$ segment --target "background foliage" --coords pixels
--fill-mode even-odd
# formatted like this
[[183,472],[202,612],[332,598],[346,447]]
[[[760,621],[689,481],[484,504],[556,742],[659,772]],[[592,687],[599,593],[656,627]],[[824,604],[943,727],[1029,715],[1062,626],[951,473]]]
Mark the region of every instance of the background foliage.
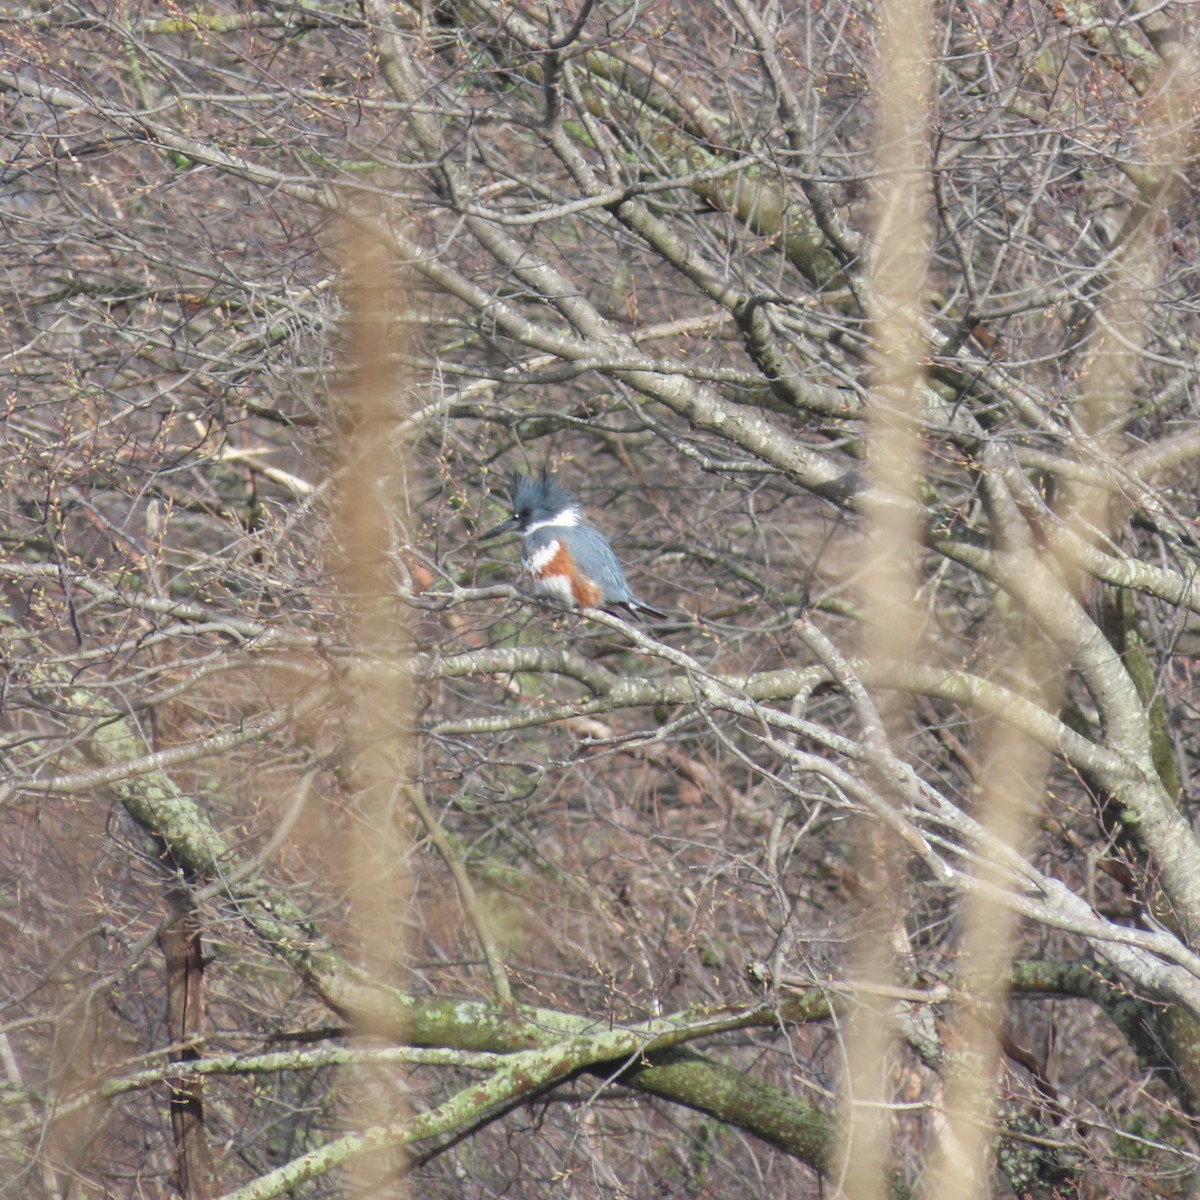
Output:
[[[880,340],[894,316],[876,282],[889,187],[878,95],[894,11],[833,2],[227,3],[202,6],[55,3],[0,13],[0,197],[3,747],[0,1057],[8,1195],[234,1195],[340,1194],[362,1150],[411,1142],[411,1158],[381,1168],[432,1195],[812,1196],[834,1185],[847,1144],[845,1023],[867,1009],[887,1025],[888,1189],[926,1186],[963,1066],[988,1082],[989,1173],[960,1180],[1004,1194],[1191,1195],[1200,1086],[1200,845],[1193,832],[1198,756],[1197,312],[1192,14],[1186,6],[968,3],[933,9],[925,166],[908,233],[929,265],[911,320],[923,373],[915,386],[916,504],[879,490]],[[636,592],[671,615],[645,627],[543,610],[520,595],[515,547],[475,542],[502,515],[510,470],[552,467],[618,549]],[[863,594],[874,564],[893,553],[914,571],[915,654],[888,656],[892,628]],[[963,968],[971,898],[1000,892],[1018,919],[991,978]],[[959,1021],[993,1003],[1000,1058],[965,1059]],[[412,894],[368,937],[362,907],[375,884]],[[871,513],[906,504],[916,541],[888,545]],[[1005,835],[989,817],[992,791],[1018,812]],[[858,971],[870,939],[887,950],[876,979]]]

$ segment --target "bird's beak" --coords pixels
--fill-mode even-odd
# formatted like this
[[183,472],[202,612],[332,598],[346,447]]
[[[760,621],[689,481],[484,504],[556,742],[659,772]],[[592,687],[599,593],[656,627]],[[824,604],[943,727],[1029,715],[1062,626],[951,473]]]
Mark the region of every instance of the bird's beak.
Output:
[[496,537],[519,525],[519,519],[516,517],[512,517],[483,534],[477,539],[480,543]]

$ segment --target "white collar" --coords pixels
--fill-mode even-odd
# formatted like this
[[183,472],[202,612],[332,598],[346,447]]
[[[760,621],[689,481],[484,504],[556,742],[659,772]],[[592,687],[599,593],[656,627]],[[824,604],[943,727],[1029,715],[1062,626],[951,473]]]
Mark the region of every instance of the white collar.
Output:
[[536,522],[528,526],[523,532],[527,535],[546,528],[577,527],[581,523],[579,509],[574,507],[567,507],[550,517]]

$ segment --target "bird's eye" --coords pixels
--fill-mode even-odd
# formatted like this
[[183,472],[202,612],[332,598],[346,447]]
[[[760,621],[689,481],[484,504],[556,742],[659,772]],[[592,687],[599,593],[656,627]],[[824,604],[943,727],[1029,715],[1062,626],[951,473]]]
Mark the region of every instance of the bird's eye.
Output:
[[529,517],[531,510],[527,507],[522,509],[519,513],[515,514],[519,520],[523,520]]

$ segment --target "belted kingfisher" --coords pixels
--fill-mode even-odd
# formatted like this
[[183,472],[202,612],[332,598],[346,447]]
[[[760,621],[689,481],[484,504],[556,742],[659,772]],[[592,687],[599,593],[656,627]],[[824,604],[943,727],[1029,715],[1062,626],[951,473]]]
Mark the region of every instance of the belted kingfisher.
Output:
[[483,534],[478,541],[486,541],[516,527],[522,536],[522,564],[533,583],[534,593],[570,607],[623,608],[634,614],[641,612],[664,618],[666,614],[633,596],[614,552],[602,533],[582,521],[580,507],[570,492],[545,471],[536,480],[520,473],[514,474],[511,490],[512,517]]

